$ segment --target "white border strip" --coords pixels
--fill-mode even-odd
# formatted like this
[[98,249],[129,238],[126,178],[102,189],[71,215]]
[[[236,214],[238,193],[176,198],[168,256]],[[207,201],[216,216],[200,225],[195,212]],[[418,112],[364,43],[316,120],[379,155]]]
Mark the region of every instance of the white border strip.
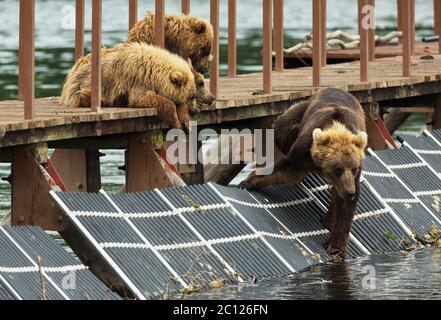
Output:
[[376,177],[389,178],[394,178],[395,176],[394,174],[388,173],[371,172],[367,171],[363,171],[362,174],[366,176]]
[[[43,267],[40,269],[44,272],[49,273],[67,273],[75,271],[88,270],[87,266],[81,265],[70,265],[72,266],[54,267]],[[39,272],[39,268],[37,267],[0,267],[0,272],[5,273],[30,273]]]
[[21,301],[24,299],[19,295],[19,294],[9,283],[3,276],[3,275],[0,274],[0,279],[2,282],[10,292],[8,293],[12,293],[15,297],[17,299]]
[[[4,228],[4,227],[0,226],[0,231],[4,233],[7,237],[26,258],[30,261],[32,265],[38,269],[38,265],[15,240]],[[71,300],[61,288],[54,282],[52,278],[49,277],[46,273],[47,272],[42,271],[42,274],[45,279],[61,294],[61,296],[67,300]]]
[[[184,289],[189,286],[178,274],[158,251],[154,249],[153,245],[148,240],[142,233],[133,223],[127,216],[124,220],[136,234],[147,246],[161,262],[172,274],[175,279],[180,282]],[[117,205],[104,190],[100,190],[100,192],[111,204],[119,213],[124,213]],[[129,263],[129,261],[126,262]]]
[[[237,215],[255,234],[259,234],[258,230],[255,229],[253,225],[249,222],[247,220],[239,211],[234,208],[226,197],[219,192],[212,183],[208,183],[209,187],[221,198],[228,204],[229,204],[231,208]],[[264,238],[262,238],[262,241],[276,256],[288,269],[291,273],[296,273],[296,270],[288,263],[286,259],[282,257],[278,251]]]
[[392,170],[409,169],[414,168],[425,167],[426,165],[425,163],[421,162],[417,163],[413,163],[400,165],[391,165],[387,166],[388,168]]
[[430,131],[426,130],[425,129],[423,133],[428,137],[432,139],[437,145],[441,147],[441,142],[433,135],[432,134]]
[[251,203],[243,201],[241,201],[228,197],[223,197],[229,201],[229,202],[233,202],[241,205],[253,208],[266,209],[270,209],[283,208],[292,207],[314,201],[313,197],[293,201],[289,201],[281,203],[267,204],[263,204],[250,194],[252,198],[258,202],[257,204],[255,203]]
[[[416,196],[415,195],[409,187],[396,175],[395,177],[404,188],[411,194],[412,194],[417,201],[432,217],[434,219],[441,225],[441,221],[440,220],[420,199]],[[368,149],[368,152],[392,173],[394,172],[381,160],[381,159],[372,149]]]
[[107,262],[115,271],[138,298],[142,300],[146,300],[146,298],[143,294],[126,275],[122,270],[115,262],[106,252],[103,248],[100,247],[98,243],[88,230],[84,226],[72,213],[68,207],[65,204],[59,197],[56,192],[52,190],[50,193],[51,196],[68,216],[72,221],[80,230],[83,234],[99,252],[102,256]]
[[[238,274],[237,273],[222,257],[208,242],[195,228],[182,214],[178,214],[179,217],[187,226],[202,242],[213,254],[226,268],[232,275]],[[168,206],[174,210],[178,210],[177,209],[171,202],[159,189],[155,189],[155,191],[165,202]],[[244,282],[244,281],[239,275],[238,278],[239,282]]]

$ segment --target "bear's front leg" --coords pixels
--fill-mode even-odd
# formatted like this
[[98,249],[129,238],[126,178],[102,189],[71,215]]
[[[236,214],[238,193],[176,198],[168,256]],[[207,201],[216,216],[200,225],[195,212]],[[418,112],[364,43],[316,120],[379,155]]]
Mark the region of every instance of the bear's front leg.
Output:
[[260,190],[268,186],[273,185],[280,185],[282,184],[290,186],[294,186],[304,179],[308,172],[299,169],[294,167],[290,162],[285,159],[283,159],[276,164],[273,173],[270,175],[264,176],[260,176],[256,175],[256,172],[252,173],[248,178],[239,185],[239,188],[244,189],[251,190]]
[[353,220],[360,194],[360,188],[359,184],[360,176],[358,176],[356,180],[356,197],[351,201],[341,199],[335,189],[332,190],[332,195],[330,207],[328,213],[325,215],[324,220],[325,227],[330,231],[330,237],[325,246],[326,250],[329,255],[339,256],[343,258],[347,254],[350,238],[349,238]]
[[178,118],[182,127],[185,128],[189,128],[190,120],[191,122],[190,110],[189,105],[186,103],[184,103],[177,106],[177,110]]
[[134,89],[129,94],[129,101],[128,106],[134,108],[153,108],[157,109],[158,114],[158,118],[162,121],[166,123],[172,128],[181,128],[181,123],[178,118],[177,112],[177,108],[173,101],[169,99],[159,95],[152,91],[148,91],[146,92],[141,89],[138,90]]

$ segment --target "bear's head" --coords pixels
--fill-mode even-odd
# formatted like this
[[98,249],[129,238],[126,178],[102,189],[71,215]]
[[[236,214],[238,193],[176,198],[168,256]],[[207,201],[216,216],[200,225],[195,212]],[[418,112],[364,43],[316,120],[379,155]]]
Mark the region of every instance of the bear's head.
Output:
[[315,129],[313,133],[313,142],[311,150],[311,155],[314,162],[329,183],[337,192],[340,198],[350,201],[354,200],[356,193],[356,179],[361,172],[362,162],[365,156],[365,152],[368,142],[368,137],[365,132],[361,132],[354,134],[342,124],[338,122],[334,122],[332,126],[328,130]]
[[[192,63],[191,59],[188,59],[188,63],[190,66],[195,79],[196,91],[196,92],[198,107],[201,107],[205,105],[212,105],[212,103],[216,100],[215,96],[211,94],[210,90],[207,86],[205,82],[204,75],[195,70]],[[198,113],[199,111],[195,112]]]
[[197,97],[198,99],[195,80],[193,73],[184,72],[177,70],[170,73],[170,80],[173,86],[170,93],[169,97],[174,97],[174,102],[179,104],[184,103],[188,106],[190,113],[196,114],[195,110],[199,110],[198,106]]
[[196,71],[203,74],[207,73],[209,70],[209,65],[212,58],[211,51],[212,53],[212,44],[214,37],[214,31],[212,25],[208,21],[201,19],[197,17],[188,17],[189,21],[188,20],[189,27],[191,32],[187,35],[183,33],[181,36],[186,36],[185,43],[186,44],[182,43],[187,51],[185,57],[191,59],[193,65]]

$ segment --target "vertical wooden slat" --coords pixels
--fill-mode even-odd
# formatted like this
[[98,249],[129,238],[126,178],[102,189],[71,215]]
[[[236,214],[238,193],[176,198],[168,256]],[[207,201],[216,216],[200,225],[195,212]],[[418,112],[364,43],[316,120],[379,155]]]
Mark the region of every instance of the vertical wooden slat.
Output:
[[322,66],[321,57],[322,59],[321,50],[321,34],[322,30],[320,20],[321,22],[321,13],[320,13],[322,5],[319,3],[323,0],[313,0],[313,86],[318,88],[321,84],[321,70]]
[[[403,31],[404,26],[403,17],[404,2],[401,0],[397,0],[397,30],[399,31]],[[398,40],[401,45],[402,42],[402,38]]]
[[434,14],[435,26],[435,33],[439,35],[439,52],[441,55],[441,0],[434,0],[435,2]]
[[415,54],[416,38],[416,27],[415,23],[416,17],[415,18],[416,10],[416,4],[415,0],[411,0],[410,7],[410,17],[411,37],[411,54],[413,55]]
[[320,9],[321,17],[321,53],[322,57],[321,60],[322,66],[326,66],[327,64],[327,0],[322,0],[321,3],[321,11]]
[[138,0],[129,0],[129,29],[130,31],[133,27],[138,21]]
[[410,22],[411,14],[411,10],[412,0],[401,0],[403,3],[402,16],[403,14],[403,37],[402,41],[403,53],[403,76],[410,76],[411,72],[411,20]]
[[101,109],[101,41],[102,33],[101,35],[102,27],[102,0],[92,0],[92,91],[91,106],[93,112],[99,112]]
[[283,72],[284,68],[284,0],[274,0],[274,43],[276,56],[275,59],[275,70],[278,72]]
[[84,56],[84,41],[85,19],[85,4],[84,0],[76,0],[76,18],[75,41],[75,62]]
[[23,93],[24,85],[23,80],[25,79],[24,74],[23,66],[24,60],[24,53],[25,39],[24,35],[25,31],[25,13],[24,11],[26,7],[25,6],[21,4],[22,0],[20,0],[19,24],[19,75],[18,96],[20,101],[23,101]]
[[368,81],[369,50],[368,49],[368,30],[367,26],[363,25],[363,20],[366,15],[363,11],[363,7],[367,5],[367,0],[358,0],[358,4],[359,16],[361,18],[361,22],[359,23],[360,29],[360,81],[364,82]]
[[[376,32],[376,28],[373,27],[368,29],[368,47],[369,57],[369,61],[374,61],[375,59],[376,45],[375,40]],[[374,14],[373,19],[376,19],[376,11],[375,7],[376,5],[376,1],[374,0],[368,0],[368,4],[373,8],[374,8],[374,12],[371,13]],[[372,22],[376,25],[375,21]]]
[[228,74],[231,78],[237,75],[237,38],[236,33],[237,23],[237,19],[236,0],[228,0]]
[[165,48],[165,28],[164,24],[165,14],[165,4],[164,0],[155,0],[155,45],[162,48]]
[[219,21],[219,0],[210,0],[210,20],[212,25],[214,29],[214,36],[212,48],[212,54],[213,58],[211,62],[210,69],[210,85],[211,93],[216,97],[218,97],[218,92],[219,70],[219,26],[220,28]]
[[265,94],[272,94],[272,33],[272,23],[273,19],[272,10],[272,0],[263,0],[263,88]]
[[190,14],[191,7],[190,0],[182,0],[181,2],[181,6],[182,12],[183,14],[188,15]]
[[20,77],[19,82],[20,90],[19,90],[24,102],[24,118],[27,120],[33,119],[34,115],[33,105],[34,101],[35,91],[34,85],[35,69],[34,56],[35,58],[35,0],[20,0],[20,41],[19,39],[20,47]]

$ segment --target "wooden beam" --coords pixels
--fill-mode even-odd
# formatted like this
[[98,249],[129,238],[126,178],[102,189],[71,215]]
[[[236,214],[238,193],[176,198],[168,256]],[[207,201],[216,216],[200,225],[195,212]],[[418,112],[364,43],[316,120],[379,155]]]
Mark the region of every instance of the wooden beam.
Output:
[[31,147],[15,148],[13,152],[12,171],[12,211],[11,221],[13,226],[39,226],[46,230],[57,231],[63,231],[65,227],[65,222],[63,214],[57,209],[55,205],[49,198],[49,192],[56,187],[54,182],[40,163],[42,161],[47,161],[47,146],[41,145]]
[[439,42],[438,40],[439,46],[439,52],[441,55],[441,0],[434,0],[434,14],[435,34],[439,35]]
[[372,12],[375,26],[374,26],[368,30],[368,43],[369,61],[372,62],[375,60],[376,52],[376,45],[375,41],[376,33],[376,1],[374,0],[368,0],[368,5],[370,5],[374,10],[374,12]]
[[327,51],[328,53],[327,46],[327,0],[322,0],[321,3],[321,7],[320,12],[321,16],[320,20],[321,28],[321,56],[322,54],[321,60],[322,66],[326,66],[327,64]]
[[436,103],[434,110],[434,130],[441,129],[441,94],[438,94],[435,99],[435,103]]
[[[397,30],[399,31],[403,31],[404,29],[404,24],[403,17],[404,11],[403,13],[404,7],[404,2],[406,1],[400,0],[396,0],[397,12]],[[403,38],[399,39],[399,43],[402,44],[402,39]]]
[[271,94],[272,92],[272,44],[272,25],[273,18],[272,11],[272,0],[263,0],[263,89],[265,94]]
[[92,112],[100,112],[101,108],[101,54],[102,22],[102,0],[93,0],[92,3],[92,89],[91,106]]
[[369,79],[369,58],[368,37],[368,26],[365,26],[363,22],[365,22],[366,14],[365,7],[368,3],[367,0],[358,0],[358,4],[359,16],[361,20],[359,23],[360,27],[360,82],[367,82]]
[[88,181],[86,163],[86,151],[82,149],[58,149],[54,151],[51,157],[52,164],[62,179],[68,191],[73,192],[88,192]]
[[274,0],[274,43],[276,57],[275,55],[275,71],[280,72],[284,72],[284,0]]
[[403,76],[407,77],[411,75],[411,24],[410,20],[411,14],[411,8],[412,0],[401,0],[403,7],[402,12],[403,18],[403,36],[402,40],[403,54]]
[[210,89],[212,94],[216,97],[218,97],[219,68],[219,31],[220,27],[219,16],[219,0],[210,0],[210,20],[214,30],[214,35],[212,49],[212,54],[213,58],[211,62],[210,71]]
[[129,0],[129,29],[130,31],[133,27],[138,21],[138,0]]
[[236,0],[228,0],[228,76],[233,77],[237,76],[237,37],[236,33],[237,25],[237,9]]
[[369,147],[373,149],[374,150],[385,150],[389,149],[388,145],[387,145],[386,141],[378,127],[375,121],[372,117],[370,113],[365,108],[366,125],[366,129],[368,134],[369,140]]
[[85,4],[84,0],[76,0],[76,16],[75,39],[75,61],[77,61],[83,57],[84,55],[84,42],[85,20]]
[[155,0],[155,45],[161,48],[165,48],[165,4],[164,0]]
[[181,0],[182,13],[186,15],[189,15],[191,10],[191,7],[190,0]]
[[411,38],[411,42],[410,40],[411,46],[411,54],[412,56],[415,55],[416,39],[416,16],[415,18],[416,10],[416,0],[410,0],[410,22]]
[[34,83],[35,73],[35,0],[20,0],[20,33],[19,37],[20,51],[19,58],[20,56],[19,87],[19,96],[23,97],[24,105],[24,117],[26,120],[30,120],[34,118],[34,110],[33,110],[35,91]]
[[321,58],[322,60],[321,47],[322,47],[321,42],[321,35],[322,31],[321,22],[321,7],[322,9],[321,2],[323,0],[313,0],[313,87],[321,87],[321,71],[322,65]]

